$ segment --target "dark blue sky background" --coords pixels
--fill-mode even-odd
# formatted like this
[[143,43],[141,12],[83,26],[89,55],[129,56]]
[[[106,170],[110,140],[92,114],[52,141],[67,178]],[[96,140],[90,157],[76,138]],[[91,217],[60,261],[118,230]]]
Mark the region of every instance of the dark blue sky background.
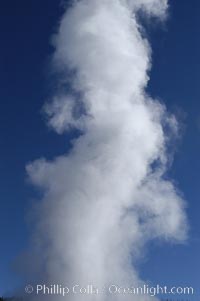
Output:
[[[49,42],[52,35],[56,28],[62,9],[58,0],[20,0],[18,1],[1,1],[0,8],[0,32],[1,36],[0,59],[0,102],[1,106],[0,123],[0,197],[0,210],[1,214],[0,223],[0,295],[13,288],[19,283],[19,276],[14,271],[14,264],[16,256],[25,248],[28,242],[29,230],[25,220],[31,199],[35,196],[34,192],[26,181],[25,166],[28,162],[40,157],[52,158],[64,153],[70,146],[70,136],[59,136],[48,130],[41,114],[41,108],[44,102],[51,94],[56,87],[50,69],[50,60],[53,49]],[[200,91],[199,72],[200,62],[199,58],[200,50],[200,2],[196,0],[171,0],[170,16],[164,28],[153,26],[148,30],[153,46],[153,67],[148,90],[152,96],[160,98],[166,104],[170,111],[175,112],[181,120],[183,128],[181,141],[178,143],[174,161],[169,174],[174,180],[188,202],[188,214],[191,228],[188,244],[179,246],[166,244],[159,242],[151,244],[147,259],[142,265],[141,275],[144,279],[151,280],[154,284],[183,285],[190,285],[200,289],[200,262],[199,258],[200,250],[200,181],[199,177],[200,165]]]

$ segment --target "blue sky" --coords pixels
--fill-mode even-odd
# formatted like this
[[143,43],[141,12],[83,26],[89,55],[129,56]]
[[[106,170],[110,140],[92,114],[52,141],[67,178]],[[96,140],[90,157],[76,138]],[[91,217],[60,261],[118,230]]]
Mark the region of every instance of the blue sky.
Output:
[[[0,53],[0,73],[1,87],[0,91],[1,111],[0,129],[1,141],[0,155],[1,175],[0,192],[1,196],[0,209],[1,214],[0,227],[1,246],[0,253],[0,294],[4,293],[18,284],[19,277],[14,271],[14,264],[16,256],[26,247],[29,237],[29,231],[26,220],[27,209],[31,201],[35,196],[33,189],[26,181],[25,166],[28,162],[40,157],[52,158],[65,152],[70,147],[70,138],[73,134],[63,137],[49,131],[40,112],[44,102],[51,94],[55,86],[49,66],[53,49],[49,42],[54,31],[62,11],[57,0],[30,1],[21,0],[20,2],[14,3],[5,2],[1,4],[0,15],[1,44]],[[178,144],[173,164],[169,174],[183,193],[188,203],[188,214],[191,228],[189,240],[186,245],[173,245],[156,242],[150,245],[150,249],[147,260],[143,263],[141,273],[144,279],[150,280],[154,283],[173,285],[190,285],[199,288],[200,266],[198,254],[200,253],[200,236],[199,201],[200,189],[198,173],[200,169],[200,110],[199,99],[200,95],[198,77],[199,58],[200,48],[199,34],[200,26],[199,21],[200,3],[196,0],[191,1],[184,0],[180,1],[171,1],[170,17],[163,29],[153,25],[148,31],[152,42],[153,52],[153,67],[148,89],[151,95],[160,98],[166,105],[171,112],[175,112],[179,117],[183,127],[182,136]]]

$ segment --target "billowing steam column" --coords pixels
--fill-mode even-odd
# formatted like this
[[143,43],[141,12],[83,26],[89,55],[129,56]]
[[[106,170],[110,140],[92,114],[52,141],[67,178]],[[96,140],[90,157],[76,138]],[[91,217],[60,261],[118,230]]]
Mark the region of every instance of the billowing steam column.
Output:
[[[186,239],[187,224],[184,209],[184,203],[171,182],[164,179],[168,161],[167,143],[170,139],[169,128],[173,136],[177,130],[177,123],[174,117],[169,115],[159,102],[150,98],[145,91],[151,60],[151,49],[137,18],[139,12],[148,18],[152,15],[164,19],[167,8],[167,0],[84,0],[75,1],[62,17],[55,41],[54,66],[59,73],[62,86],[55,94],[51,103],[47,103],[44,108],[49,118],[48,123],[59,135],[74,128],[80,130],[80,136],[73,141],[73,146],[68,154],[61,156],[50,162],[40,159],[26,167],[33,184],[44,191],[35,228],[35,240],[33,251],[38,268],[35,274],[38,280],[42,279],[48,284],[58,283],[70,287],[77,285],[84,288],[91,284],[101,290],[111,284],[128,287],[144,285],[135,268],[135,264],[147,241],[159,238],[182,241]],[[65,300],[72,301],[103,301],[116,300],[147,301],[153,299],[145,295],[113,294],[107,291],[95,295],[70,293]],[[71,77],[71,92],[65,88],[69,83],[69,73]],[[56,295],[52,297],[54,301],[63,300],[62,296]],[[167,126],[169,134],[164,133]]]

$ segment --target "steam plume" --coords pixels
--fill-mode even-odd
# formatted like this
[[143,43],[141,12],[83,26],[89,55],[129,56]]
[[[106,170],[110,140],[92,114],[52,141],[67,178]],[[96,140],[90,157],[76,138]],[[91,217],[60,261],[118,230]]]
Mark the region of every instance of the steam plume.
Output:
[[[184,209],[184,203],[171,182],[163,178],[167,167],[167,144],[169,137],[164,130],[167,126],[173,132],[177,130],[177,124],[175,118],[167,114],[165,107],[144,92],[148,81],[148,73],[151,63],[151,50],[147,39],[143,36],[141,26],[138,22],[138,13],[142,11],[148,17],[152,15],[164,19],[167,8],[167,0],[83,0],[74,2],[71,8],[67,10],[61,20],[55,43],[54,63],[64,76],[70,71],[74,75],[71,82],[73,93],[58,91],[51,102],[45,105],[49,125],[59,134],[74,128],[80,129],[81,134],[74,142],[69,154],[61,156],[50,162],[40,159],[26,167],[32,182],[43,190],[44,195],[40,208],[35,234],[35,253],[39,254],[43,279],[50,282],[68,284],[78,283],[85,285],[90,283],[102,287],[112,283],[129,287],[143,284],[134,265],[147,241],[158,238],[181,241],[185,239],[187,226]],[[122,295],[99,295],[90,299],[103,301],[114,300],[122,300]],[[139,301],[150,300],[147,296],[125,296],[125,300]],[[90,300],[88,296],[73,295],[67,300]],[[54,301],[61,300],[54,296]]]

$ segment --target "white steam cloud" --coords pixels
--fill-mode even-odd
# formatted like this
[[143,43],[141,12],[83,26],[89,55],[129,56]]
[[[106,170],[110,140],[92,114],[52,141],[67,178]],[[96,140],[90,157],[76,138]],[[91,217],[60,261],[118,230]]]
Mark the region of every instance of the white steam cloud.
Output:
[[[173,184],[163,176],[167,166],[167,145],[169,138],[164,129],[168,128],[173,132],[177,130],[176,120],[168,115],[163,105],[152,99],[145,93],[151,61],[151,49],[138,21],[138,11],[164,19],[167,8],[167,0],[77,0],[66,12],[62,18],[55,41],[54,62],[63,75],[70,70],[73,74],[72,78],[73,94],[59,91],[51,103],[46,104],[45,110],[49,118],[48,124],[60,134],[73,128],[79,129],[82,134],[73,142],[73,146],[69,154],[61,156],[50,162],[43,159],[38,160],[27,167],[28,173],[33,183],[44,191],[44,195],[40,208],[35,235],[35,252],[40,258],[38,265],[40,274],[47,282],[69,284],[78,283],[85,285],[90,283],[102,287],[112,283],[128,287],[140,285],[144,282],[139,279],[135,264],[141,251],[147,241],[158,238],[181,241],[186,239],[187,226],[184,203]],[[69,301],[90,300],[122,300],[121,295],[101,295],[99,296],[70,296]],[[136,301],[153,300],[149,297],[128,295],[123,299]],[[60,300],[58,296],[54,296],[54,301]]]

